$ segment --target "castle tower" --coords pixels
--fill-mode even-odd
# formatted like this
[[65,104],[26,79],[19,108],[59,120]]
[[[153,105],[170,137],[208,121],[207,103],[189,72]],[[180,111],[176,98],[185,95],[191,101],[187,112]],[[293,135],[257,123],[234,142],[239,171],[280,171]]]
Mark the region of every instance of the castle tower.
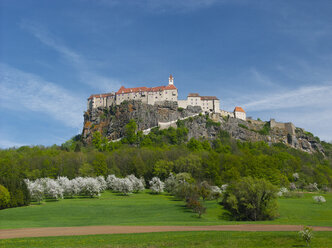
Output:
[[174,85],[174,79],[172,75],[173,74],[170,74],[169,81],[169,85]]

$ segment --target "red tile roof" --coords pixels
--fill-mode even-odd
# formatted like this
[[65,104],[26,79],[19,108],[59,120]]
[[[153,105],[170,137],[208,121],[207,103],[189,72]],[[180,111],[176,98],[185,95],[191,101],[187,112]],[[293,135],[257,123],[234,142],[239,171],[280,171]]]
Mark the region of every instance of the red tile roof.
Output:
[[190,93],[189,92],[188,97],[200,97],[198,93]]
[[114,96],[116,94],[112,93],[104,93],[100,94],[96,94],[92,95],[87,99],[93,99],[94,97],[97,98],[102,98],[110,96]]
[[217,97],[213,96],[201,96],[201,100],[219,100]]
[[244,112],[245,114],[245,112],[242,107],[235,107],[234,112]]
[[142,87],[130,88],[126,88],[123,86],[115,93],[117,94],[127,93],[136,92],[144,92],[142,91],[149,92],[154,92],[166,90],[176,90],[177,88],[173,85],[169,85],[165,86],[161,86],[148,88],[149,87]]

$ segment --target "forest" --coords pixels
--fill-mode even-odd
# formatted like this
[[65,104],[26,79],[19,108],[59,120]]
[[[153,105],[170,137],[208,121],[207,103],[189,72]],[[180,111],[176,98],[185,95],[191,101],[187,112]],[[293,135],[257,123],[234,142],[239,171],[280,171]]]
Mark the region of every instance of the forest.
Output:
[[77,135],[62,145],[54,145],[49,147],[39,146],[24,146],[17,148],[0,150],[0,180],[4,181],[10,178],[35,179],[43,177],[56,178],[60,176],[66,176],[71,179],[80,176],[95,176],[113,174],[121,178],[131,174],[150,180],[154,175],[164,180],[171,173],[190,173],[196,181],[207,181],[213,185],[221,185],[249,176],[257,178],[263,178],[280,187],[284,186],[288,187],[290,183],[294,181],[293,174],[298,172],[299,176],[297,183],[301,189],[310,183],[317,183],[320,189],[327,189],[332,187],[332,164],[331,153],[332,147],[330,143],[322,142],[326,151],[326,155],[319,153],[310,154],[289,147],[281,143],[270,145],[264,142],[242,142],[231,138],[227,132],[221,131],[215,140],[197,140],[193,138],[188,141],[187,130],[179,121],[177,128],[170,128],[165,130],[153,129],[147,136],[137,130],[136,122],[132,120],[126,126],[125,138],[118,142],[110,142],[99,133],[94,133],[92,145],[84,145],[81,140],[81,136]]

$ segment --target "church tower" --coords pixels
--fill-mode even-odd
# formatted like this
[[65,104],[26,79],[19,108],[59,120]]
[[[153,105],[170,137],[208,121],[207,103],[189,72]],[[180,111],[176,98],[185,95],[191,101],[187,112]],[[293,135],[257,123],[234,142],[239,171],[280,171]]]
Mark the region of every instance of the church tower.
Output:
[[173,74],[170,74],[169,79],[169,85],[174,85],[174,79],[172,75]]

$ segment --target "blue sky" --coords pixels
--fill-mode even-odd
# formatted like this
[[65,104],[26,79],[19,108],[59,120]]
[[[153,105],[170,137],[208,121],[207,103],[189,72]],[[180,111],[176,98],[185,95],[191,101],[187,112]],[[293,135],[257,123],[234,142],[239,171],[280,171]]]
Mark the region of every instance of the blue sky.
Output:
[[198,92],[202,95],[215,95],[221,99],[221,109],[232,110],[236,106],[242,106],[250,117],[266,120],[272,118],[285,122],[290,121],[327,141],[332,141],[332,1],[288,0],[166,0],[59,0],[55,1],[29,0],[0,0],[0,148],[27,145],[45,145],[60,144],[82,131],[83,121],[83,112],[86,108],[86,100],[89,94],[116,91],[122,84],[126,87],[143,86],[157,86],[167,84],[170,72],[175,76],[174,82],[182,99],[190,92]]

